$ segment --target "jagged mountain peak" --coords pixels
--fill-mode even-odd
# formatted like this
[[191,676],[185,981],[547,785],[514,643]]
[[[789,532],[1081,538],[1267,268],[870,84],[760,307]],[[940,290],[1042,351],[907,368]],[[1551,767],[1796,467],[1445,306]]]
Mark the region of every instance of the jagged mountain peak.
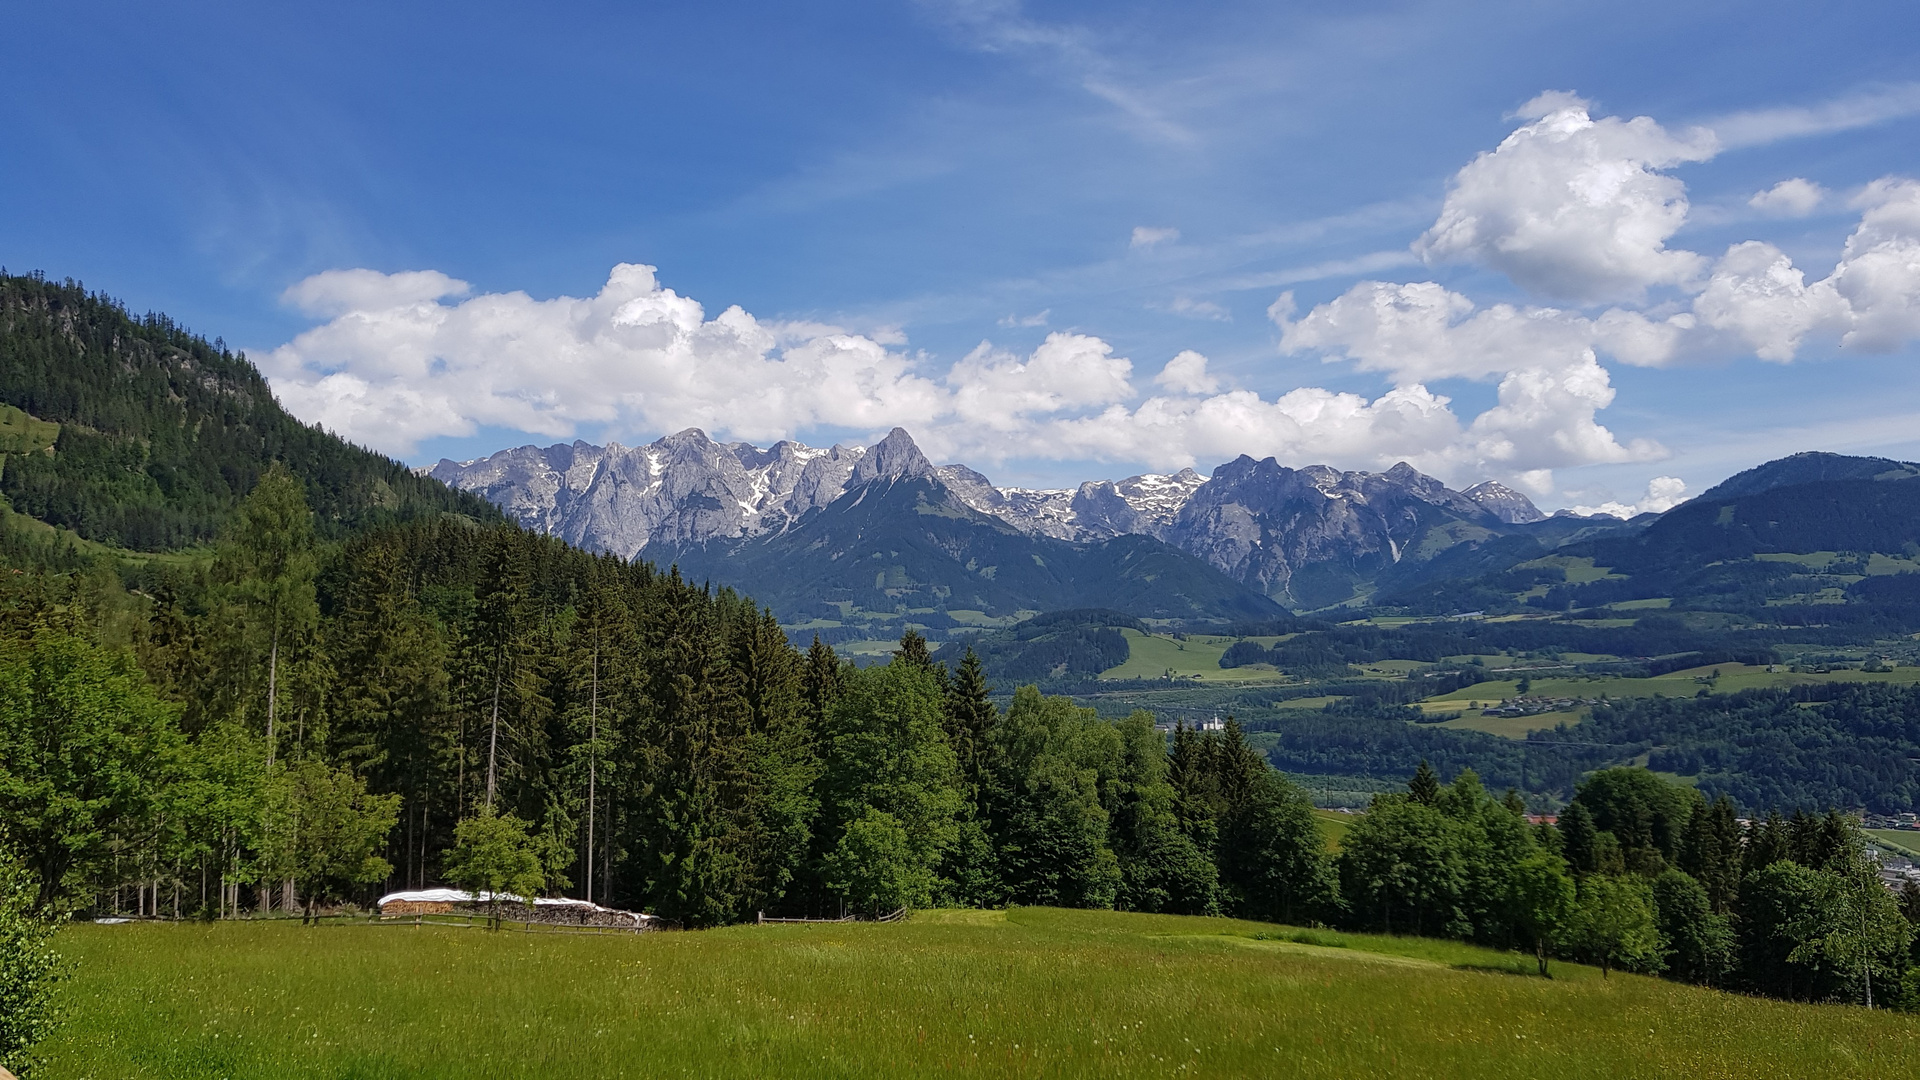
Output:
[[849,481],[850,486],[859,486],[879,480],[892,481],[920,478],[935,478],[935,469],[904,428],[894,427],[884,439],[867,450],[853,469]]
[[1495,481],[1488,480],[1467,489],[1461,494],[1485,509],[1506,524],[1528,524],[1542,520],[1546,517],[1527,496]]

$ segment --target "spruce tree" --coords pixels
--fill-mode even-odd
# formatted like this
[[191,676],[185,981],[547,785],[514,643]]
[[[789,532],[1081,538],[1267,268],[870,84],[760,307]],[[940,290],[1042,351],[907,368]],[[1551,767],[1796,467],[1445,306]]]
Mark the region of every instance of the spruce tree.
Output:
[[447,711],[448,680],[442,639],[414,602],[400,552],[391,543],[367,543],[348,558],[352,571],[343,606],[329,630],[336,688],[330,711],[333,722],[326,741],[329,755],[358,769],[375,790],[402,794],[399,867],[406,883],[421,882],[425,861],[418,847],[426,832],[426,801],[452,743]]
[[279,721],[284,655],[303,644],[320,619],[316,601],[312,518],[301,482],[276,462],[241,504],[222,541],[214,565],[215,579],[223,582],[239,617],[233,629],[240,631],[265,669],[259,708],[265,733],[268,764],[274,761],[281,733]]
[[737,620],[732,631],[731,662],[749,727],[742,745],[748,776],[744,813],[746,836],[747,890],[741,902],[744,908],[763,909],[781,902],[808,852],[819,801],[813,787],[818,776],[817,729],[810,723],[803,690],[802,660],[769,610]]
[[1769,811],[1761,822],[1751,827],[1744,846],[1742,866],[1743,877],[1770,866],[1776,862],[1793,858],[1792,839],[1787,825],[1777,811]]
[[903,634],[894,658],[899,661],[931,672],[935,667],[926,639],[914,630],[908,628]]
[[1558,819],[1558,830],[1562,839],[1562,852],[1571,870],[1578,875],[1598,871],[1601,856],[1598,832],[1591,813],[1584,804],[1577,801],[1565,807]]
[[970,802],[979,809],[988,767],[987,754],[994,728],[998,720],[998,711],[989,698],[990,688],[985,679],[981,661],[972,648],[968,647],[958,669],[947,684],[945,699],[946,730],[957,757]]
[[1427,760],[1423,759],[1419,764],[1413,777],[1409,782],[1409,796],[1414,802],[1429,806],[1435,805],[1438,800],[1440,788],[1439,777]]
[[827,716],[842,687],[843,681],[842,663],[831,647],[823,643],[819,635],[815,634],[805,658],[802,680],[802,695],[811,726],[817,732],[825,732],[827,725]]
[[1211,858],[1218,835],[1214,794],[1215,786],[1207,744],[1198,730],[1187,726],[1184,720],[1177,720],[1168,761],[1168,781],[1174,791],[1174,810],[1182,831]]
[[[521,557],[521,534],[516,530],[497,530],[487,550],[476,592],[475,636],[485,668],[486,692],[482,758],[485,762],[484,806],[495,806],[502,752],[511,755],[515,706],[524,684],[532,609],[526,561]],[[502,748],[502,723],[507,727],[507,745]]]

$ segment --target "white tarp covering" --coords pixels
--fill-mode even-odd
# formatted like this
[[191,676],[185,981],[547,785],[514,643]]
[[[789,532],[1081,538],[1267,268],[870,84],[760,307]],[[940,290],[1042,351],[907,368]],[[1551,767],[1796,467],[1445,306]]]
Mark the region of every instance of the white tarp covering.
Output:
[[[380,898],[378,904],[382,909],[393,903],[444,903],[455,904],[492,902],[496,895],[486,892],[476,893],[458,889],[439,888],[394,892]],[[583,900],[568,898],[543,898],[534,898],[531,902],[535,907],[558,907],[577,908],[630,917],[637,922],[651,921],[655,916],[606,908]],[[496,898],[502,901],[527,904],[526,898],[513,894],[502,893]]]

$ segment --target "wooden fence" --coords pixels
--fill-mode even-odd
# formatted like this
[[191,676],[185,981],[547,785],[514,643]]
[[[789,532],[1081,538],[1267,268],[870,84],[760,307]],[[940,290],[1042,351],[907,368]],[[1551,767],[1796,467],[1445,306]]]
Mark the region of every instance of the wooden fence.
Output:
[[883,923],[899,921],[907,917],[910,909],[902,907],[885,915],[868,918],[850,914],[835,918],[807,918],[769,917],[762,912],[758,913],[757,923],[762,925],[773,924],[838,924],[860,922],[879,922]]

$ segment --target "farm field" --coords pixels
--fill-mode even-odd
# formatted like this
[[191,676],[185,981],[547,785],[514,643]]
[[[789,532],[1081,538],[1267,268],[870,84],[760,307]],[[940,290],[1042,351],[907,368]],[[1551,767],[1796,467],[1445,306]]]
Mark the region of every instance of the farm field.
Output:
[[[1222,669],[1218,663],[1228,647],[1239,638],[1194,636],[1178,642],[1171,635],[1147,634],[1128,628],[1120,631],[1127,640],[1130,655],[1125,662],[1100,673],[1100,679],[1159,679],[1171,671],[1175,677],[1210,683],[1286,682],[1287,676],[1270,668],[1246,668]],[[1246,639],[1269,645],[1282,639],[1276,637]]]
[[1908,1077],[1920,1045],[1920,1020],[1885,1012],[1765,1001],[1558,963],[1552,981],[1533,976],[1531,958],[1443,942],[1304,931],[1226,920],[1023,908],[1010,912],[925,913],[899,924],[758,927],[604,938],[353,924],[77,925],[60,942],[81,964],[67,991],[69,1026],[45,1047],[52,1059],[39,1078],[530,1077],[894,1077],[910,1075],[1092,1077],[1715,1077]]
[[[1529,695],[1548,698],[1647,697],[1658,694],[1671,697],[1690,696],[1707,687],[1720,694],[1765,687],[1785,687],[1818,683],[1883,681],[1904,685],[1920,683],[1920,667],[1902,667],[1876,674],[1850,669],[1820,674],[1810,673],[1768,672],[1764,666],[1721,664],[1687,669],[1649,678],[1589,677],[1543,677],[1531,679]],[[1519,695],[1517,679],[1490,680],[1426,699],[1421,705],[1431,711],[1450,711],[1474,700],[1489,704]],[[1720,677],[1710,684],[1703,680],[1717,670]]]
[[1900,829],[1865,829],[1864,832],[1872,839],[1886,846],[1900,851],[1913,859],[1920,860],[1920,831]]
[[1584,711],[1568,710],[1517,717],[1490,717],[1473,712],[1433,725],[1443,728],[1478,731],[1513,739],[1524,739],[1531,730],[1550,729],[1562,723],[1573,725],[1585,717]]

